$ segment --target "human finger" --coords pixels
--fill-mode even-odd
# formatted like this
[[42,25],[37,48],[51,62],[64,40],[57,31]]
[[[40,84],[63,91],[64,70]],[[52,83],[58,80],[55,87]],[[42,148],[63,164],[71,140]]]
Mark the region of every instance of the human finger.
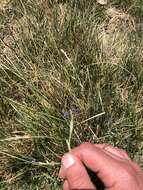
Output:
[[67,180],[66,179],[63,185],[63,190],[70,190],[69,185]]
[[64,155],[62,159],[62,165],[63,171],[61,171],[65,174],[62,174],[68,182],[70,190],[71,189],[96,189],[91,180],[85,168],[85,167],[81,161],[75,156],[70,153],[68,153]]
[[116,156],[114,157],[107,153],[110,153],[98,147],[97,147],[90,143],[85,143],[75,148],[71,151],[72,154],[76,156],[90,169],[97,174],[100,179],[101,179],[105,186],[105,187],[109,187],[113,185],[115,179],[119,178],[116,175],[116,171],[119,171],[121,167],[117,159],[116,160]]
[[104,150],[109,152],[119,157],[124,159],[131,160],[127,153],[123,150],[116,147],[111,146],[113,145],[107,144],[96,144],[93,146],[98,147],[104,149]]

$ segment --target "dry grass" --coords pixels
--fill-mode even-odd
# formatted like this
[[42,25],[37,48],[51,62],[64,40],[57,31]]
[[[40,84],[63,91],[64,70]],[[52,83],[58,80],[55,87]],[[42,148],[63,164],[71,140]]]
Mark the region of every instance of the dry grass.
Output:
[[114,0],[109,2],[103,1],[67,0],[63,1],[37,0],[11,0],[8,4],[0,3],[0,145],[0,189],[60,189],[60,183],[57,178],[60,160],[61,156],[69,149],[80,144],[85,141],[89,141],[95,143],[101,143],[106,142],[124,148],[135,159],[142,165],[143,138],[142,140],[143,130],[143,48],[142,22],[143,18],[143,5],[142,1],[138,0],[134,2],[128,0],[124,1]]

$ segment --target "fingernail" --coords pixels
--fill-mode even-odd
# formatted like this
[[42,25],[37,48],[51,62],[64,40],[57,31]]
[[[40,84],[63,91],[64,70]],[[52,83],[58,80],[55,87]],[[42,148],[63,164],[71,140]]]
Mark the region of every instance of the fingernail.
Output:
[[63,165],[65,169],[67,169],[75,164],[75,160],[73,156],[72,155],[68,153],[69,154],[64,155],[62,159],[62,165]]

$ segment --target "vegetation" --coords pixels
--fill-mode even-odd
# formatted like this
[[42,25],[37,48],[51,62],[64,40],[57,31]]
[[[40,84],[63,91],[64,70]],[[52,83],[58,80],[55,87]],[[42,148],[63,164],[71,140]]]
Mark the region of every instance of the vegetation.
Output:
[[58,177],[61,156],[71,148],[87,141],[94,143],[110,143],[124,149],[142,166],[141,156],[143,152],[143,43],[143,0],[110,0],[109,2],[98,0],[18,0],[5,1],[0,2],[0,189],[6,189],[10,190],[21,189],[30,189],[34,190],[39,189],[61,189],[61,183]]

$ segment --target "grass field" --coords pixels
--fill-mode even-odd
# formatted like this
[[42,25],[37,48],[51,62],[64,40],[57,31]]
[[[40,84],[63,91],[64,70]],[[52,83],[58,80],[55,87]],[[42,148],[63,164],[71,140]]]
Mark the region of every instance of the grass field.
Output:
[[108,1],[104,0],[54,0],[1,0],[0,3],[0,190],[30,190],[61,189],[61,183],[57,176],[60,164],[61,156],[71,148],[76,146],[86,141],[94,143],[108,143],[125,149],[130,155],[134,159],[143,167],[143,53],[143,0],[112,0]]

